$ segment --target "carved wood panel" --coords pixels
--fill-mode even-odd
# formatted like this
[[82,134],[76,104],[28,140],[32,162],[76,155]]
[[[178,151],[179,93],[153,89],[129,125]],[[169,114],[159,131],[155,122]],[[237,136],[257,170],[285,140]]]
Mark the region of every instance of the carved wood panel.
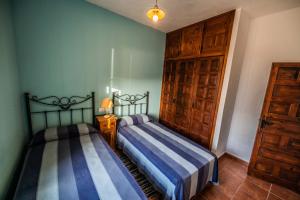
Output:
[[165,124],[169,124],[170,125],[174,123],[174,115],[176,104],[175,98],[176,94],[176,88],[175,84],[177,76],[177,63],[174,61],[166,61],[164,69],[163,78],[162,92],[161,103],[161,110],[165,111],[164,112],[160,112],[160,118]]
[[299,114],[300,96],[300,63],[275,63],[272,67],[268,86],[262,111],[260,124],[257,130],[257,135],[248,171],[251,174],[264,178],[268,180],[295,190],[300,191],[300,118]]
[[182,38],[181,51],[180,55],[184,57],[189,56],[199,56],[200,54],[201,45],[202,41],[202,37],[203,23],[198,23],[196,24],[182,29]]
[[229,14],[219,16],[206,21],[204,25],[203,37],[203,41],[202,45],[201,54],[208,56],[219,55],[224,55],[228,46],[228,42],[230,41],[231,30],[233,21],[233,17],[232,13],[227,13]]
[[189,125],[189,121],[191,102],[192,88],[193,78],[194,60],[188,60],[186,61],[178,61],[177,78],[176,83],[177,87],[176,100],[175,123],[176,129],[183,133],[189,132],[188,131]]
[[179,56],[181,51],[181,30],[180,30],[168,33],[167,34],[166,38],[166,42],[165,57],[168,58],[174,58]]

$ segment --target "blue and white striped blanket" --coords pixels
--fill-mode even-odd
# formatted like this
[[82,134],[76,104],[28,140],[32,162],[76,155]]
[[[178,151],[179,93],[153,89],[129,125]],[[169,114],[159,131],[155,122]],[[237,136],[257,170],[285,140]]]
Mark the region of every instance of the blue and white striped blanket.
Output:
[[30,147],[26,157],[21,176],[15,195],[15,199],[30,200],[37,199],[48,200],[67,199],[65,200],[87,199],[91,200],[98,199],[104,200],[133,199],[147,199],[145,195],[136,182],[130,173],[122,163],[117,156],[110,148],[103,138],[97,134],[92,134],[78,135],[78,137],[72,137],[64,139],[50,141]]
[[117,139],[118,145],[137,165],[152,181],[156,187],[162,191],[165,199],[180,200],[185,200],[189,199],[202,190],[209,181],[217,183],[218,181],[218,162],[216,156],[206,149],[192,141],[175,132],[158,123],[153,123],[144,115],[137,115],[133,116],[127,116],[119,122]]

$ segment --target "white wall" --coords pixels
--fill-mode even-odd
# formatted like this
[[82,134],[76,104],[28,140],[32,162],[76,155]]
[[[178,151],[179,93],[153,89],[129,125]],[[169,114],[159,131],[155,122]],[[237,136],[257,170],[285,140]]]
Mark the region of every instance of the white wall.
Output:
[[215,128],[214,137],[212,145],[212,150],[218,157],[222,155],[225,151],[230,128],[234,105],[237,92],[237,88],[239,80],[241,69],[241,62],[243,61],[244,51],[244,47],[247,40],[248,30],[250,21],[250,17],[245,11],[240,8],[236,9],[229,49],[226,65],[221,95],[218,110]]
[[[219,156],[225,153],[226,149],[227,142],[230,130],[234,107],[237,94],[238,90],[238,86],[245,52],[245,47],[247,40],[249,29],[251,19],[248,13],[241,9],[236,9],[236,17],[239,16],[239,20],[234,22],[238,24],[238,29],[236,34],[231,40],[231,45],[233,46],[232,42],[235,40],[233,53],[229,51],[227,63],[226,70],[228,69],[229,65],[231,65],[230,78],[228,82],[228,86],[225,101],[222,120],[220,125],[219,136],[216,153]],[[224,90],[224,84],[223,86],[222,93]],[[218,116],[221,114],[218,112]]]
[[238,88],[238,92],[235,103],[226,151],[244,160],[249,161],[251,154],[259,118],[267,85],[272,62],[300,62],[300,7],[297,8],[269,15],[253,19],[250,24],[249,34],[247,44],[245,47],[245,57],[242,66],[242,70]]

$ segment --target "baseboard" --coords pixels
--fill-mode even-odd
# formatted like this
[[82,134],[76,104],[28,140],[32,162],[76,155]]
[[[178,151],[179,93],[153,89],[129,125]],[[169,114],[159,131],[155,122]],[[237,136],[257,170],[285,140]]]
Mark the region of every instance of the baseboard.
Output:
[[221,152],[223,153],[215,153],[218,158],[218,159],[222,157],[222,155],[223,157],[226,152]]
[[227,152],[225,152],[222,154],[223,155],[219,157],[219,159],[224,156],[226,156],[231,157],[231,158],[236,160],[248,166],[249,164],[249,162],[237,156]]

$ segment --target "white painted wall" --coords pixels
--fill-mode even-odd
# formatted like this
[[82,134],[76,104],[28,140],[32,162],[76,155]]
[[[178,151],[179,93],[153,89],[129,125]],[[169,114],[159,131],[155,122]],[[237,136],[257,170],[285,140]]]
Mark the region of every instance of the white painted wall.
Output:
[[232,60],[234,52],[238,30],[241,12],[241,9],[236,9],[234,19],[231,36],[229,49],[227,59],[223,82],[221,93],[218,110],[217,114],[215,127],[211,150],[219,157],[222,155],[217,152],[219,152],[217,148],[218,146],[220,136],[220,132],[223,116],[225,105],[225,103],[230,76],[232,64]]
[[[227,86],[226,98],[224,100],[224,108],[222,114],[222,121],[218,120],[221,113],[222,112],[218,112],[217,122],[221,122],[216,126],[218,131],[219,135],[216,153],[219,156],[225,153],[226,149],[227,142],[230,130],[232,117],[236,98],[237,94],[239,81],[245,52],[245,45],[246,47],[251,18],[249,14],[245,10],[241,9],[236,9],[236,17],[240,18],[234,22],[237,23],[238,29],[237,31],[233,30],[233,32],[236,32],[231,41],[231,45],[234,47],[233,51],[229,51],[226,69],[227,70],[229,66],[231,66],[230,75]],[[223,94],[224,89],[221,93]],[[235,42],[233,46],[233,41]]]
[[242,70],[238,88],[238,92],[235,103],[226,151],[244,160],[249,161],[251,154],[256,133],[256,131],[266,89],[272,62],[300,62],[300,7],[297,8],[253,19],[250,24],[249,34],[247,44],[245,47],[245,56],[242,65]]
[[212,151],[219,157],[225,152],[227,140],[230,128],[233,109],[237,92],[237,87],[240,75],[241,67],[240,63],[243,59],[244,51],[243,51],[245,44],[247,41],[247,36],[250,19],[249,15],[245,11],[240,8],[236,9],[233,26],[228,55],[226,65],[221,95],[218,110],[215,128],[213,141],[212,146]]

